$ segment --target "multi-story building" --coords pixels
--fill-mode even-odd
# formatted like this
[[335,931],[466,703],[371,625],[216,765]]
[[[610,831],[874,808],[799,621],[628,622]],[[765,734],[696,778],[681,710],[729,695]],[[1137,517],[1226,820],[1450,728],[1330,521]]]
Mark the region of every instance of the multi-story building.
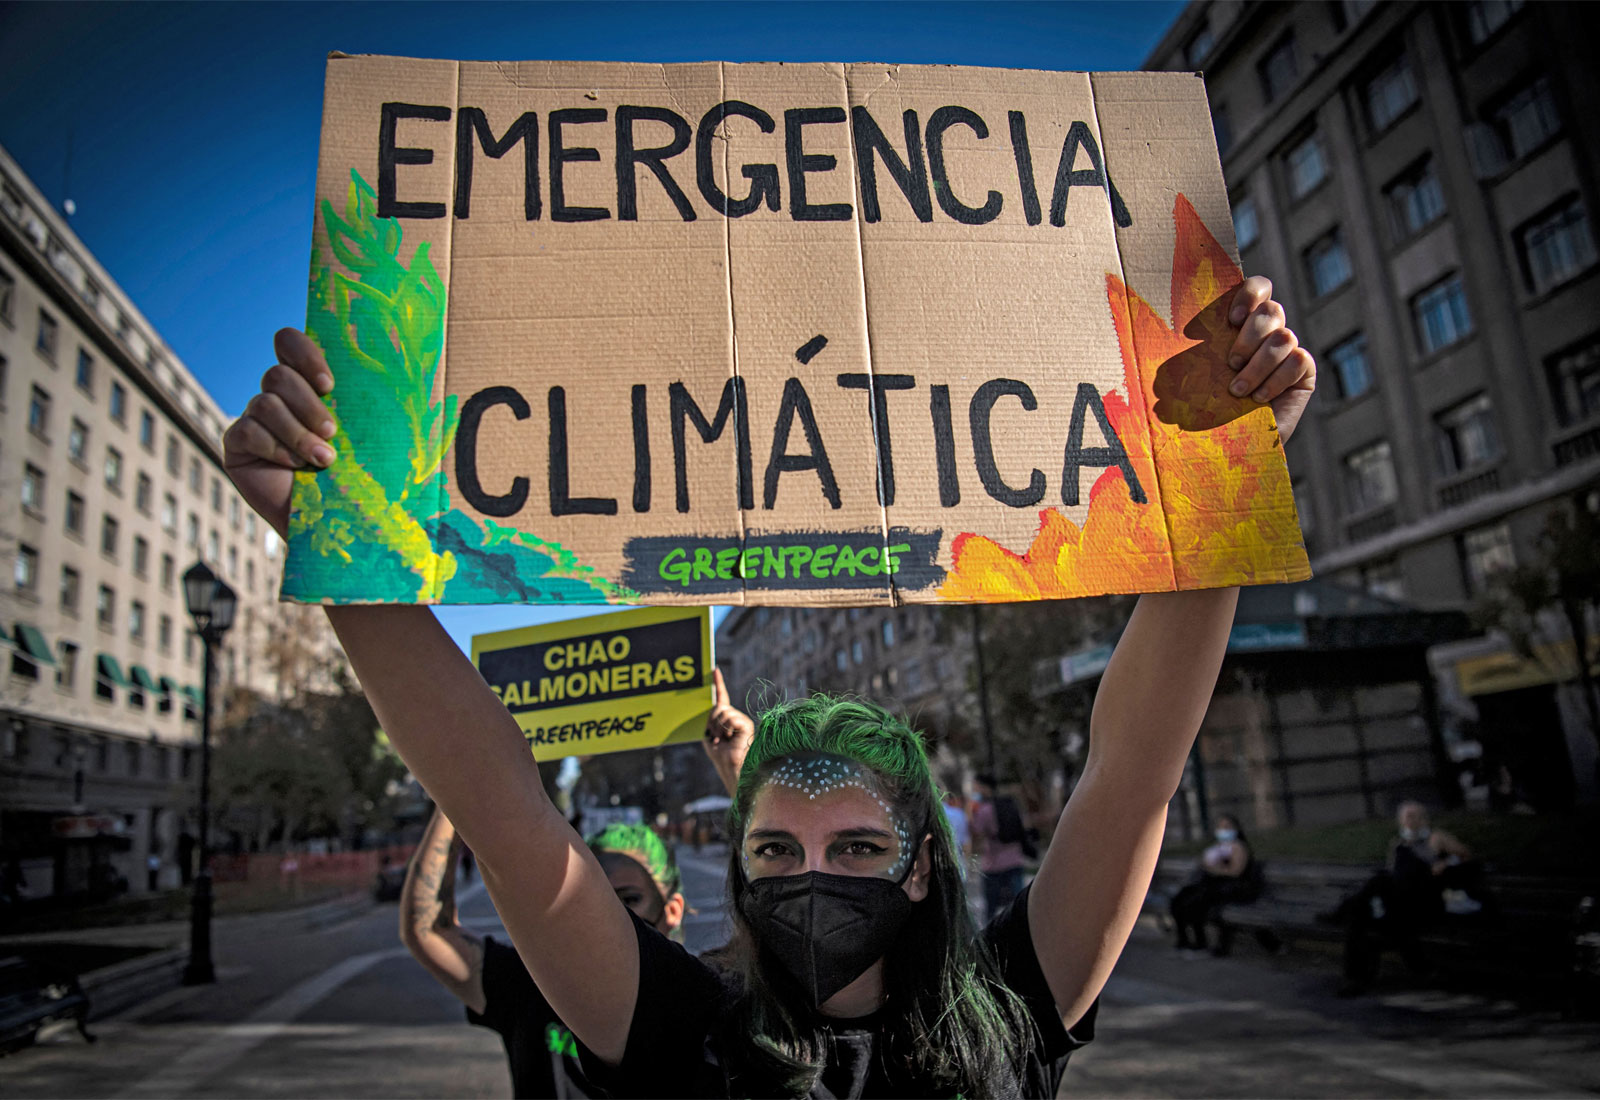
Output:
[[[1270,277],[1298,335],[1320,360],[1319,396],[1287,449],[1302,522],[1316,573],[1430,610],[1466,609],[1509,564],[1532,562],[1549,508],[1593,489],[1600,478],[1600,266],[1592,214],[1600,197],[1600,77],[1589,56],[1600,22],[1588,5],[1481,0],[1444,4],[1355,0],[1299,4],[1198,0],[1185,9],[1146,62],[1149,69],[1204,70],[1244,268]],[[1573,688],[1555,689],[1550,672],[1492,654],[1494,641],[1456,649],[1443,664],[1446,695],[1471,696],[1480,724],[1513,744],[1555,737],[1540,753],[1567,756],[1581,786],[1593,774],[1594,744]]]
[[947,734],[955,722],[974,722],[976,703],[968,686],[973,652],[970,622],[963,609],[952,610],[922,605],[893,608],[732,608],[717,630],[718,659],[736,705],[757,709],[762,700],[799,696],[814,691],[856,694],[892,705],[937,739]]
[[322,615],[275,603],[284,546],[244,504],[221,469],[221,437],[229,420],[10,157],[0,149],[0,557],[6,568],[0,602],[0,865],[34,897],[102,889],[123,878],[136,891],[178,881],[195,799],[202,649],[183,604],[182,574],[202,558],[240,594],[236,620],[218,655],[218,693],[238,685],[274,699],[285,694],[284,676],[303,676],[306,652],[334,655]]

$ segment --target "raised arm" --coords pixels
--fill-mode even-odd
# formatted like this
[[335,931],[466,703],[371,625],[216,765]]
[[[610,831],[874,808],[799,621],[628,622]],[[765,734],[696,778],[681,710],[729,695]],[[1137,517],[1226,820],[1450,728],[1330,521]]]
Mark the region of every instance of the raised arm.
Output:
[[486,1005],[482,976],[484,949],[482,938],[460,926],[455,899],[455,881],[461,844],[449,819],[436,809],[410,862],[401,895],[399,918],[401,941],[416,960],[446,988],[473,1011],[482,1013]]
[[[530,752],[514,720],[426,607],[328,607],[329,617],[380,723],[406,764],[479,857],[484,882],[526,967],[557,1014],[593,1053],[610,1063],[621,1060],[638,990],[638,955],[631,921],[594,857],[546,796]],[[335,381],[321,353],[303,333],[286,329],[276,335],[277,364],[264,375],[262,390],[225,437],[225,466],[244,497],[281,535],[285,534],[294,469],[331,463],[335,426],[320,397],[333,391]]]
[[[1091,716],[1089,757],[1030,892],[1029,917],[1035,949],[1065,1024],[1074,1025],[1099,994],[1132,930],[1159,856],[1168,803],[1175,792],[1220,671],[1238,596],[1237,588],[1148,594],[1140,599],[1104,673]],[[1237,372],[1229,390],[1273,405],[1281,437],[1287,440],[1315,386],[1315,364],[1287,329],[1267,279],[1251,278],[1238,290],[1230,320],[1241,328],[1229,363]]]
[[733,705],[720,668],[713,669],[713,708],[709,715],[703,742],[704,750],[715,768],[729,797],[735,795],[740,772],[755,732],[755,725],[750,716]]

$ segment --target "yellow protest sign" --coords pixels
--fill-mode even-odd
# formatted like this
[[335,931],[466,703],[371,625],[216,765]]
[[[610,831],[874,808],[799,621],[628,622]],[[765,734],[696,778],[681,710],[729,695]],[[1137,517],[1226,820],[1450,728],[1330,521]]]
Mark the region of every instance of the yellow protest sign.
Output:
[[537,760],[648,748],[700,738],[711,708],[711,629],[709,608],[660,608],[619,612],[473,636],[472,660],[497,696],[518,721]]

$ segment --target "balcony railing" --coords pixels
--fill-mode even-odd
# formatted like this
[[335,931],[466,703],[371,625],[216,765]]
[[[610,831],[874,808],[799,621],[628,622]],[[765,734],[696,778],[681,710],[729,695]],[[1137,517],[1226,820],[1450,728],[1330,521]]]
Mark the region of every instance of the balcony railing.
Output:
[[1458,507],[1480,497],[1496,491],[1500,488],[1500,472],[1497,467],[1474,474],[1462,475],[1452,482],[1438,488],[1438,498],[1440,506],[1444,508]]
[[1363,516],[1348,523],[1346,528],[1349,541],[1358,542],[1384,534],[1394,529],[1398,520],[1396,510],[1393,506],[1388,506],[1380,511]]
[[1595,424],[1584,430],[1554,443],[1553,448],[1556,466],[1565,466],[1600,456],[1600,424]]

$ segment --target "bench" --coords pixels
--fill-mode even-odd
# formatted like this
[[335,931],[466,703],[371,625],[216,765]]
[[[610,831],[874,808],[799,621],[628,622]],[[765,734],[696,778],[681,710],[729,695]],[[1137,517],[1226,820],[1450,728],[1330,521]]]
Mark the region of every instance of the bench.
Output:
[[32,1044],[42,1026],[59,1021],[71,1019],[86,1042],[95,1041],[85,1026],[90,1004],[76,977],[52,978],[26,959],[11,957],[0,960],[0,1053],[6,1053]]

